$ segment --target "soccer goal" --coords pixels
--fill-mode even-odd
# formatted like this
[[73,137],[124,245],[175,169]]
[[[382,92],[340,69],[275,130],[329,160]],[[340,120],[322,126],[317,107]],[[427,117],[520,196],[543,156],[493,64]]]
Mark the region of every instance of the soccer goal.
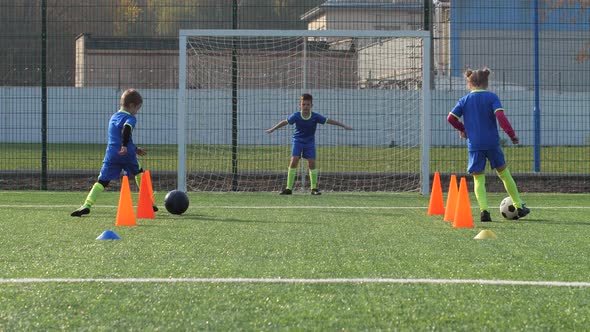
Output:
[[[299,110],[299,97],[306,92],[313,96],[313,111],[353,127],[352,132],[333,125],[318,125],[315,140],[317,152],[316,167],[319,172],[319,188],[323,191],[414,191],[429,192],[430,98],[430,36],[426,31],[228,30],[179,30],[179,81],[177,118],[178,134],[178,189],[190,191],[278,191],[285,187],[291,151],[292,126],[286,126],[269,135],[264,131]],[[301,159],[294,191],[309,190],[307,162]]]

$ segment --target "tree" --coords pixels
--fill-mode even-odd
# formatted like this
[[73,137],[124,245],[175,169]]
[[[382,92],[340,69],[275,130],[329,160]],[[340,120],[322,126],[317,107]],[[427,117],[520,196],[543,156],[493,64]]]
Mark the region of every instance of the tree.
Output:
[[196,0],[148,0],[147,9],[153,13],[154,21],[156,28],[155,34],[162,36],[176,36],[179,29],[197,29],[201,28],[214,29],[229,28],[228,22],[231,22],[231,7],[228,7],[228,1]]
[[118,0],[114,19],[115,35],[120,36],[138,36],[151,35],[154,33],[155,29],[153,22],[155,21],[153,12],[148,10],[149,0]]
[[[558,21],[570,24],[590,24],[590,0],[543,0],[544,6],[543,10],[541,10],[541,17],[542,21],[547,21],[552,18],[553,15],[558,15]],[[590,61],[590,42],[586,42],[581,47],[575,57],[576,63],[582,63],[586,61]]]

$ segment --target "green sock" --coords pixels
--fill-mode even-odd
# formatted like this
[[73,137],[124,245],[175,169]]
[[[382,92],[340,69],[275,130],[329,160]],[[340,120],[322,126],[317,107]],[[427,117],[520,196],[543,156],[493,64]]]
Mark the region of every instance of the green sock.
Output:
[[485,174],[479,174],[477,175],[473,175],[474,183],[474,192],[480,208],[480,211],[488,210],[487,195],[486,191],[485,178]]
[[89,208],[95,203],[97,195],[103,191],[104,191],[104,187],[101,183],[96,182],[93,186],[88,195],[85,201],[83,206],[87,208]]
[[502,181],[507,192],[511,198],[514,204],[517,208],[521,208],[522,204],[516,184],[507,167],[502,172],[498,172],[498,175]]
[[138,174],[134,176],[136,184],[138,188],[138,190],[139,190],[141,183],[142,173],[138,173]]
[[297,171],[297,169],[295,168],[289,168],[288,170],[287,189],[288,189],[292,190],[294,184]]
[[310,169],[309,171],[310,181],[310,185],[311,189],[317,189],[318,179],[318,170],[316,169]]

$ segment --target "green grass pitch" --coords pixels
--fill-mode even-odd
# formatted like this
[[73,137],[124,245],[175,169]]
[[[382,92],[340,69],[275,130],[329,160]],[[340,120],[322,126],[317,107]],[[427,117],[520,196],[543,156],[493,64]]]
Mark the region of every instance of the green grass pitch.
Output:
[[[493,223],[480,224],[475,199],[471,197],[475,229],[455,229],[440,216],[427,216],[428,197],[413,193],[327,193],[316,197],[304,192],[282,197],[274,193],[190,193],[191,208],[182,216],[171,215],[162,207],[163,193],[156,193],[161,209],[152,220],[139,219],[136,227],[115,227],[118,192],[105,192],[89,216],[74,219],[68,214],[82,202],[86,193],[0,191],[0,331],[58,330],[126,331],[247,330],[450,330],[455,331],[508,330],[586,330],[590,323],[590,265],[588,259],[590,232],[590,194],[522,194],[533,213],[519,221],[502,220],[497,208],[492,208]],[[113,230],[122,238],[118,241],[95,240],[104,230]],[[496,240],[474,240],[475,235],[486,228],[498,235]],[[490,205],[497,206],[505,195],[489,194]]]

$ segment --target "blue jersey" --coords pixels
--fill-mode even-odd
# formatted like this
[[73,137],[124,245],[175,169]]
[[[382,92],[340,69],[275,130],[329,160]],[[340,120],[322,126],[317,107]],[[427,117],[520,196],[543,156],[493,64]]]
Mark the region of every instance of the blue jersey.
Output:
[[127,111],[121,110],[112,115],[109,122],[108,135],[108,144],[105,155],[104,162],[123,162],[134,161],[136,158],[136,148],[131,137],[127,145],[127,153],[124,157],[119,155],[122,145],[122,136],[124,125],[130,126],[132,131],[135,127],[136,123],[136,117]]
[[477,151],[493,149],[499,146],[500,140],[495,112],[503,109],[501,102],[496,94],[485,90],[475,90],[461,98],[451,112],[454,115],[458,118],[463,118],[469,151]]
[[317,127],[318,122],[322,125],[326,123],[328,119],[322,115],[317,113],[311,112],[310,117],[306,119],[302,116],[301,112],[295,112],[289,116],[286,120],[290,125],[295,125],[295,130],[293,136],[293,143],[308,144],[315,143],[315,134]]

